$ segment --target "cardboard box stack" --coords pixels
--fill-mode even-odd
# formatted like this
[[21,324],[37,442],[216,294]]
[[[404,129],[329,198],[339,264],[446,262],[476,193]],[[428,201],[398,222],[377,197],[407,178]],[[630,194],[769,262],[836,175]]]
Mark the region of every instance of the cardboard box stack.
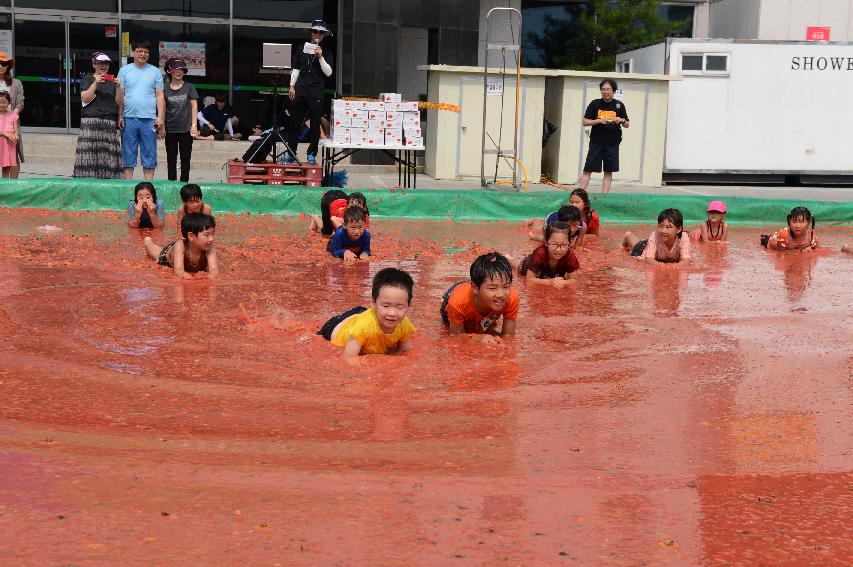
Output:
[[349,101],[337,99],[332,101],[332,124],[331,139],[332,143],[359,146],[382,146],[392,148],[400,148],[408,146],[423,146],[420,118],[417,102],[402,102],[400,93],[381,93],[378,101]]

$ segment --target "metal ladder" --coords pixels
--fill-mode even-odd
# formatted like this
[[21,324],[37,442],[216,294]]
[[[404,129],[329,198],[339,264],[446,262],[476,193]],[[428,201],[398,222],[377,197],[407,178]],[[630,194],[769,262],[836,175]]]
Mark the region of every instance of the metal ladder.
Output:
[[[493,188],[499,183],[497,175],[499,163],[502,158],[512,170],[512,186],[517,192],[518,188],[518,133],[520,105],[521,40],[520,36],[522,28],[522,14],[518,9],[507,7],[495,7],[488,11],[486,18],[487,29],[483,75],[483,106],[481,156],[481,188]],[[497,141],[487,133],[488,105],[488,98],[489,54],[493,51],[500,51],[502,55],[501,82],[501,96],[499,129]],[[512,153],[501,147],[502,143],[505,85],[507,65],[507,52],[514,52],[516,67],[515,112]],[[493,43],[491,37],[491,18],[501,12],[507,12],[507,32],[504,36],[504,41]],[[495,172],[491,183],[487,180],[485,172],[486,155],[495,155]],[[519,37],[516,39],[512,26],[514,16],[517,16],[518,22]],[[485,147],[487,135],[494,149]]]

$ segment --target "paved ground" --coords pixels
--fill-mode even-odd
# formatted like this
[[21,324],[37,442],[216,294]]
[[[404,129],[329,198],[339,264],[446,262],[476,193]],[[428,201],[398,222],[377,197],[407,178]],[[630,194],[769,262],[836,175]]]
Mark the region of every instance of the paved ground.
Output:
[[[636,193],[679,194],[733,196],[749,196],[753,197],[853,201],[853,187],[823,186],[799,186],[721,185],[672,185],[664,187],[621,186],[615,183],[611,192],[618,193]],[[396,169],[385,167],[361,166],[352,166],[347,169],[349,176],[348,186],[355,188],[379,187],[394,187],[398,185]],[[70,177],[73,166],[66,164],[23,163],[21,177]],[[436,180],[423,175],[418,175],[418,189],[444,190],[449,189],[473,189],[479,187],[479,179],[469,178],[462,180]],[[193,182],[224,182],[225,174],[224,169],[193,169]],[[529,191],[557,191],[561,189],[544,184],[529,184]],[[600,183],[593,182],[590,187],[591,192],[600,192]],[[164,174],[166,170],[158,170],[158,174]],[[137,177],[141,176],[141,170],[137,170]]]

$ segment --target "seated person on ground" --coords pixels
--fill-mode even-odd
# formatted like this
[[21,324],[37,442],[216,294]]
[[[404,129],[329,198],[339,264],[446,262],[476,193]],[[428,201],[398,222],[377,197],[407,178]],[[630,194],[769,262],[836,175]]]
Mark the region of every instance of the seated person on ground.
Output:
[[333,345],[343,348],[344,359],[353,359],[362,354],[386,354],[401,353],[411,349],[412,345],[411,338],[415,331],[415,327],[406,315],[411,303],[413,291],[413,280],[407,272],[394,268],[385,268],[375,274],[372,284],[372,295],[374,306],[370,309],[358,306],[328,320],[317,334],[331,341]]
[[227,103],[228,98],[226,93],[218,93],[214,104],[205,107],[198,115],[199,128],[200,132],[199,139],[215,139],[219,140],[230,139],[234,137],[234,131],[232,126],[233,108]]
[[[475,259],[470,268],[470,281],[456,283],[445,292],[440,310],[443,323],[448,327],[451,335],[467,333],[474,334],[477,339],[483,342],[501,342],[499,338],[514,336],[520,301],[519,295],[512,286],[513,269],[508,259],[498,252],[490,252]],[[501,331],[497,331],[497,323],[503,317]]]
[[357,206],[349,206],[344,213],[344,224],[336,230],[329,242],[327,248],[332,256],[346,260],[367,260],[371,254],[370,244],[371,240],[370,232],[365,226],[366,216],[365,210]]
[[191,279],[194,273],[207,271],[210,278],[218,276],[218,265],[214,247],[215,221],[212,216],[202,213],[190,213],[183,218],[181,230],[183,238],[168,244],[162,247],[154,243],[150,237],[145,237],[144,242],[145,249],[149,257],[161,265],[172,268],[176,276]]
[[138,183],[135,187],[133,200],[129,201],[128,210],[128,225],[135,228],[159,228],[163,226],[165,221],[165,207],[163,202],[157,198],[155,186],[152,183],[147,181]]

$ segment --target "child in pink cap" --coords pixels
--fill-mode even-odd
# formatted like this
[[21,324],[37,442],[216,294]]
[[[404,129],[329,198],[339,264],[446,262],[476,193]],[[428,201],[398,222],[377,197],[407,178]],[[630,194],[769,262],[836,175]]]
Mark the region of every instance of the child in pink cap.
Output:
[[692,231],[691,236],[694,240],[706,242],[728,242],[729,225],[724,220],[727,210],[726,204],[721,200],[713,200],[708,204],[707,211],[707,220],[701,224],[699,229]]

